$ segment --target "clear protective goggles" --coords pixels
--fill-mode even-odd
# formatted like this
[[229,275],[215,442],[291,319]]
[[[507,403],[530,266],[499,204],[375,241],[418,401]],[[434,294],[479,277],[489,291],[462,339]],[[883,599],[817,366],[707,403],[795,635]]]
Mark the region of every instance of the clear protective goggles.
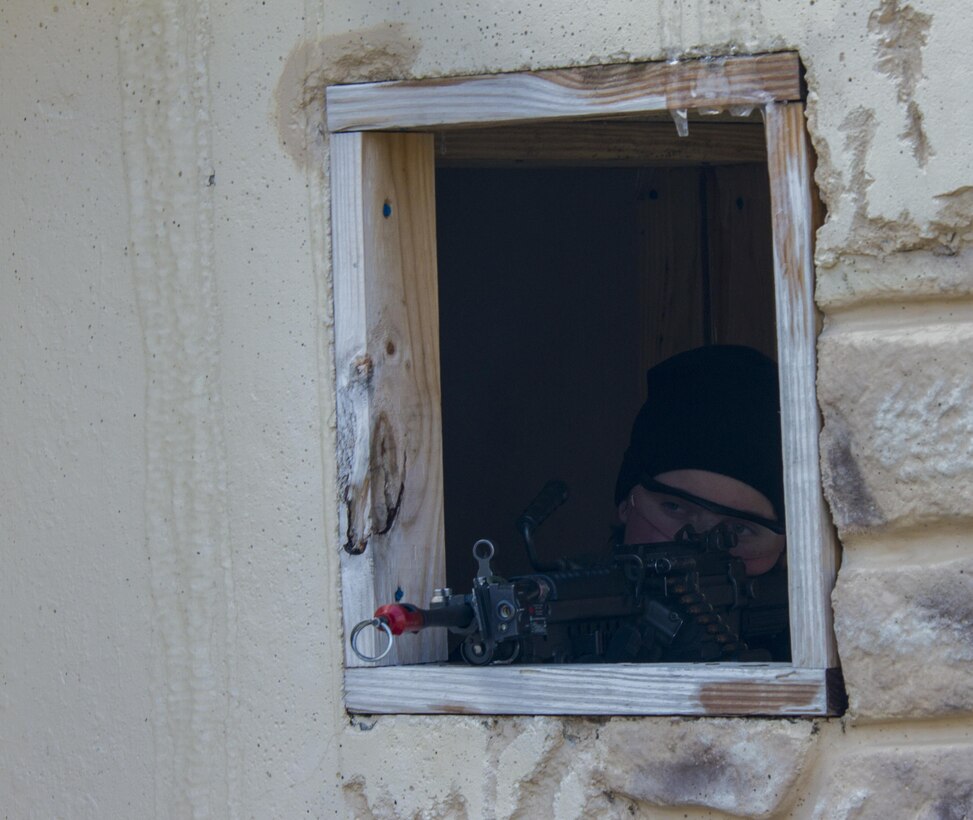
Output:
[[701,534],[720,526],[733,537],[739,550],[752,555],[782,551],[785,529],[783,523],[715,503],[674,487],[671,487],[644,475],[638,485],[646,492],[631,496],[635,512],[673,540],[687,532]]

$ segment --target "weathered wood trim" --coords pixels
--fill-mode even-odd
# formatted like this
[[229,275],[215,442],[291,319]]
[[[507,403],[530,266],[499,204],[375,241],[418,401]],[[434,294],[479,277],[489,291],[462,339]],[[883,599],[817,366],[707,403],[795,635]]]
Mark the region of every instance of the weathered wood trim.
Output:
[[[800,99],[796,55],[769,55],[692,64],[608,67],[425,83],[399,83],[329,89],[329,126],[332,131],[467,125],[629,115],[673,108],[713,108],[733,104],[758,104],[764,107],[768,165],[771,187],[788,529],[793,665],[643,665],[464,667],[435,665],[362,668],[346,647],[346,703],[349,711],[502,714],[650,714],[819,715],[840,712],[843,695],[832,631],[830,597],[837,567],[837,546],[821,493],[818,447],[819,421],[814,389],[817,322],[813,299],[813,237],[810,159],[801,104],[767,101]],[[332,168],[339,476],[341,484],[342,587],[345,633],[402,589],[407,600],[425,602],[443,578],[442,492],[435,236],[433,136],[426,134],[358,133],[331,136]],[[398,664],[443,659],[445,638],[432,629],[399,642],[385,663]],[[367,630],[361,645],[367,651],[373,630]]]
[[557,166],[614,167],[631,166],[766,163],[766,149],[763,126],[759,123],[694,122],[690,124],[688,137],[680,137],[672,122],[592,122],[454,130],[439,132],[436,139],[436,167],[548,167]]
[[610,715],[729,715],[752,716],[817,716],[829,714],[828,669],[795,669],[786,664],[748,665],[721,664],[619,665],[567,665],[470,667],[442,665],[345,670],[345,691],[347,711],[360,713]]
[[[331,142],[331,158],[337,405],[343,615],[346,639],[355,623],[370,617],[379,605],[393,601],[399,589],[406,600],[426,602],[445,577],[443,522],[438,300],[435,237],[433,137],[425,134],[363,134],[334,135]],[[412,663],[446,658],[446,636],[439,630],[429,630],[409,641],[400,641],[384,663]],[[375,629],[362,635],[361,649],[374,656]],[[362,663],[350,651],[346,640],[346,666]]]
[[676,62],[632,63],[534,72],[426,80],[331,86],[326,90],[327,126],[330,132],[454,127],[480,124],[626,116],[676,109],[715,109],[733,106],[763,106],[773,101],[801,100],[800,65],[795,52]]
[[765,116],[772,209],[775,278],[787,525],[790,610],[793,662],[796,667],[834,667],[838,665],[830,600],[837,569],[837,543],[822,494],[819,458],[820,419],[816,398],[816,345],[818,318],[814,302],[813,221],[811,165],[802,104],[796,103],[767,105]]

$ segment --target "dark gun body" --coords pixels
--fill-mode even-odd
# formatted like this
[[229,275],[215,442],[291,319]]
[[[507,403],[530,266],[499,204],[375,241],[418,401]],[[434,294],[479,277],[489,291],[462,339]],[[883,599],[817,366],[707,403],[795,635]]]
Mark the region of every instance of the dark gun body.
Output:
[[463,636],[458,652],[469,664],[512,663],[751,661],[789,660],[786,574],[780,569],[751,579],[745,575],[743,562],[729,554],[724,532],[712,531],[697,538],[661,544],[617,545],[610,564],[586,568],[548,570],[507,579],[494,575],[489,565],[495,549],[490,541],[479,540],[472,550],[480,566],[471,591],[462,595],[439,589],[427,611],[405,603],[380,607],[374,619],[358,625],[377,625],[391,636],[430,627],[445,627]]

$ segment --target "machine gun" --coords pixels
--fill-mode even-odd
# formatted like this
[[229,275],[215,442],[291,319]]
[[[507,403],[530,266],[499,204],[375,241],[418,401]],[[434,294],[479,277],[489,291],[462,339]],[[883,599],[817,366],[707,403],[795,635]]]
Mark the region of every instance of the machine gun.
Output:
[[[743,561],[728,554],[735,544],[734,534],[721,525],[701,534],[685,527],[673,542],[614,546],[610,562],[588,567],[569,567],[565,562],[541,563],[532,540],[535,529],[567,498],[566,486],[551,481],[518,520],[535,573],[504,579],[493,572],[494,543],[483,538],[474,544],[473,553],[479,567],[470,592],[458,594],[447,588],[436,590],[427,610],[405,602],[380,606],[372,619],[360,622],[351,633],[351,648],[362,660],[377,661],[390,652],[395,636],[437,626],[463,636],[458,653],[466,663],[620,662],[757,661],[786,660],[787,610],[786,574],[778,569],[757,577],[746,577]],[[369,626],[386,633],[389,643],[380,655],[368,657],[357,648],[358,635]]]

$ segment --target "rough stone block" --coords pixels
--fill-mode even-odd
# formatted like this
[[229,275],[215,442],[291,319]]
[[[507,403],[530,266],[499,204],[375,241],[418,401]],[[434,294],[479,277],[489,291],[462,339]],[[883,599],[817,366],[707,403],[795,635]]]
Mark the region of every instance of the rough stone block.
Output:
[[904,566],[895,568],[844,569],[840,574],[833,595],[835,630],[852,716],[869,719],[942,716],[973,712],[973,692],[970,671],[973,660],[973,560],[965,558],[927,567]]
[[701,720],[672,719],[656,721],[613,720],[600,731],[599,759],[593,778],[604,790],[658,806],[702,806],[747,817],[765,817],[773,814],[792,790],[814,744],[815,724],[807,721],[782,721],[729,719]]
[[819,792],[812,816],[816,819],[851,818],[858,820],[887,820],[891,818],[921,818],[951,820],[973,816],[973,783],[970,778],[973,745],[958,743],[932,746],[907,746],[903,748],[870,748],[860,753],[840,756],[832,767],[827,781],[828,787]]
[[952,299],[973,296],[973,249],[964,248],[950,253],[923,250],[897,253],[887,257],[858,255],[847,253],[835,260],[833,266],[817,268],[816,290],[815,295],[818,305],[825,310],[848,307],[867,302],[913,299]]
[[824,488],[841,536],[886,527],[903,527],[942,519],[969,518],[973,512],[973,355],[973,322],[949,321],[948,314],[932,325],[903,327],[892,325],[822,334],[819,344],[818,397],[824,417],[821,454]]

